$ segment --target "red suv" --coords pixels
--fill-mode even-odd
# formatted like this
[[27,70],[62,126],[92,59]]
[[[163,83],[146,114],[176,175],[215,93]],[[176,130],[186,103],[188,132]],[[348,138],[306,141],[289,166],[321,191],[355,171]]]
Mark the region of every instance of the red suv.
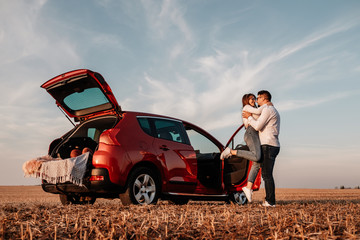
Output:
[[[241,189],[246,185],[249,171],[252,163],[244,159],[234,157],[220,161],[220,154],[224,147],[220,142],[204,130],[186,121],[169,117],[146,113],[123,111],[117,102],[109,86],[100,74],[86,69],[67,72],[49,80],[41,86],[56,100],[56,104],[71,118],[77,123],[71,130],[52,142],[49,147],[49,154],[53,157],[69,158],[71,150],[76,147],[81,149],[87,147],[93,151],[82,185],[76,185],[70,182],[51,184],[42,179],[42,187],[44,191],[60,195],[60,199],[63,204],[70,204],[94,203],[97,198],[120,198],[123,204],[152,204],[157,202],[159,198],[171,201],[176,204],[184,204],[190,200],[214,200],[233,201],[239,204],[244,204],[248,201]],[[241,149],[247,148],[244,144],[235,145],[236,139],[243,140],[243,126],[240,126],[225,146]],[[254,184],[254,190],[260,189],[260,172]]]

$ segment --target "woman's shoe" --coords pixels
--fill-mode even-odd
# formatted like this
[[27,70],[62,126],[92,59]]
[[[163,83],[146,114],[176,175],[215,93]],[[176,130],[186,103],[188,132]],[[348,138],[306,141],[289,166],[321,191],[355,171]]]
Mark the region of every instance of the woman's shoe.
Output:
[[226,158],[229,158],[231,155],[231,151],[229,147],[228,147],[221,153],[220,158],[222,160]]
[[248,200],[248,202],[252,202],[252,193],[253,193],[252,189],[246,188],[248,187],[243,187],[242,189],[245,194],[245,195]]

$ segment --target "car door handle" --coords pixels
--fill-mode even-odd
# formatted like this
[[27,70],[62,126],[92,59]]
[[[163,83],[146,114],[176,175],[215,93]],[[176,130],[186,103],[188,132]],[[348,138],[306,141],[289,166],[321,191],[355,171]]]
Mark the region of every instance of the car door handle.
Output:
[[170,149],[165,145],[163,145],[159,147],[161,149],[165,151],[168,151]]

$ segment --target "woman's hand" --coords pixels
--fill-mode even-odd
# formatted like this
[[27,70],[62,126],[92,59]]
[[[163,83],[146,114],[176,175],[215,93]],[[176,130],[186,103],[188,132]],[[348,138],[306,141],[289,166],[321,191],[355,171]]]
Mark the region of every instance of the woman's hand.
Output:
[[251,112],[244,111],[242,113],[243,118],[247,118],[246,119],[253,114],[249,113]]

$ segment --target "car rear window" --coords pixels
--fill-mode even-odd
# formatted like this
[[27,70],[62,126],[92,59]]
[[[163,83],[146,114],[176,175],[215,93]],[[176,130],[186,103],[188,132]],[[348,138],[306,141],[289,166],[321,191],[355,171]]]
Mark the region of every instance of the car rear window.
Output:
[[106,97],[102,91],[98,88],[88,88],[80,92],[75,92],[71,94],[64,98],[64,102],[70,109],[75,110],[81,110],[109,103],[108,99]]

